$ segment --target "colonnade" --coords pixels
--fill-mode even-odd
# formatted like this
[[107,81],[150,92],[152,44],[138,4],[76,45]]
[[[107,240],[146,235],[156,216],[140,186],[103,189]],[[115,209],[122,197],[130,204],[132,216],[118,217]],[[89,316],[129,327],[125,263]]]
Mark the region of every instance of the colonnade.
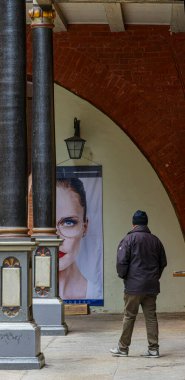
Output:
[[0,49],[0,186],[0,279],[2,285],[0,295],[0,369],[23,369],[41,368],[45,362],[44,355],[40,351],[40,334],[55,335],[66,335],[67,327],[64,321],[63,305],[62,300],[58,297],[57,250],[61,241],[56,234],[55,221],[55,153],[53,74],[52,32],[54,17],[54,12],[51,5],[38,5],[36,0],[33,1],[33,8],[30,12],[33,41],[33,109],[32,132],[32,177],[33,199],[33,234],[29,237],[27,226],[27,162],[26,91],[26,35],[25,2],[18,0],[2,0],[2,11],[0,15],[0,38],[2,43]]

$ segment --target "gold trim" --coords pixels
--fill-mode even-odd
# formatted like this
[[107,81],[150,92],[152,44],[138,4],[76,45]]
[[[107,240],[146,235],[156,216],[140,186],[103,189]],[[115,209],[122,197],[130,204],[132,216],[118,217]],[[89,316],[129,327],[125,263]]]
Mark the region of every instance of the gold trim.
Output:
[[20,306],[17,306],[13,307],[2,307],[2,310],[3,314],[7,316],[8,317],[12,318],[18,315],[20,311]]
[[173,277],[185,277],[185,271],[176,271],[178,272],[173,272]]
[[33,238],[35,241],[37,245],[41,245],[45,247],[58,247],[63,244],[64,239],[59,239],[55,238],[51,239],[52,238],[46,238],[38,237],[38,234],[35,238],[33,235]]
[[50,287],[35,287],[35,290],[36,294],[42,298],[43,297],[48,297],[50,289]]
[[7,236],[12,237],[16,236],[14,237],[26,237],[24,236],[28,237],[28,228],[26,227],[2,227],[1,225],[0,230],[0,237]]
[[56,12],[50,6],[48,10],[47,8],[44,9],[40,7],[36,6],[33,7],[33,8],[28,11],[29,15],[32,21],[31,26],[32,28],[40,26],[39,27],[53,28],[54,26],[54,20],[56,16]]
[[6,241],[2,241],[0,238],[0,252],[12,252],[10,253],[17,252],[25,252],[25,251],[29,252],[34,251],[38,244],[37,242],[33,242],[24,240],[17,240],[19,239],[13,240],[7,239]]
[[46,235],[56,235],[56,228],[50,228],[40,227],[36,227],[32,229],[32,236],[39,235],[39,236],[43,235],[41,236]]
[[11,267],[16,268],[20,268],[20,264],[19,260],[16,257],[10,256],[8,257],[5,259],[4,258],[3,264],[3,268]]
[[51,256],[51,253],[48,247],[41,246],[37,248],[35,252],[35,256],[39,256],[46,257]]
[[40,22],[36,23],[35,21],[35,23],[31,25],[31,29],[38,28],[36,27],[42,28],[53,29],[54,28],[54,24],[46,23],[42,23]]

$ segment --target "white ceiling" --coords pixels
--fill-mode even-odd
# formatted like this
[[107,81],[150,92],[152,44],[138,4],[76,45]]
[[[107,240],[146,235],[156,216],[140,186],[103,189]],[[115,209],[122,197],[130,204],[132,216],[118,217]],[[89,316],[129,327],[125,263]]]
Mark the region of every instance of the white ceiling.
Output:
[[[150,23],[155,24],[168,24],[170,23],[172,4],[159,4],[129,3],[131,4],[126,3],[122,4],[123,16],[125,24],[146,24]],[[103,3],[76,4],[59,4],[60,7],[65,17],[68,21],[68,23],[73,24],[108,24],[107,20],[104,5]]]
[[[110,3],[110,1],[102,0],[96,0],[96,2],[89,2],[86,0],[82,0],[82,2],[72,2],[70,0],[66,3],[58,0],[53,1],[63,18],[64,24],[58,14],[55,24],[57,25],[53,31],[66,30],[66,24],[109,24],[111,31],[119,31],[123,29],[116,30],[115,24],[119,22],[115,12],[111,9],[108,16],[106,5],[108,7],[118,7],[123,20],[123,25],[130,24],[136,24],[143,25],[141,24],[160,25],[170,25],[173,32],[185,31],[185,17],[183,1],[174,1],[158,0],[158,3],[154,0],[139,2],[137,1],[123,0],[124,2],[117,3],[119,2]],[[32,8],[31,0],[26,0],[27,13],[28,15],[28,9]],[[111,22],[114,22],[113,28],[111,30]],[[27,22],[30,22],[29,16],[27,16]]]

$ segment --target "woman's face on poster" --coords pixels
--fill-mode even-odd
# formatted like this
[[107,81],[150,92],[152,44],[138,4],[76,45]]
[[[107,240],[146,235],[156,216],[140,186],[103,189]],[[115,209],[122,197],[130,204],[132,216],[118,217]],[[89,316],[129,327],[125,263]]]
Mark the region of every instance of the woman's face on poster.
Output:
[[57,232],[63,240],[63,242],[59,249],[61,256],[59,266],[59,270],[63,270],[70,266],[75,260],[79,250],[82,237],[85,235],[87,227],[87,222],[84,222],[84,209],[81,204],[79,195],[71,189],[58,186],[57,189],[57,208],[56,212],[57,228]]

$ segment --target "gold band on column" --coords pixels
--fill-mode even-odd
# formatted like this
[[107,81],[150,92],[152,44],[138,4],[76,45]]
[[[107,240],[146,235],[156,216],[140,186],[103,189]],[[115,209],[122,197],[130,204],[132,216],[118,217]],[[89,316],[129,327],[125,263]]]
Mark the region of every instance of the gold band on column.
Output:
[[51,8],[53,7],[43,7],[35,6],[30,10],[29,11],[29,15],[32,21],[31,26],[32,28],[40,26],[39,27],[53,28],[54,26],[54,19],[56,15],[56,12]]

